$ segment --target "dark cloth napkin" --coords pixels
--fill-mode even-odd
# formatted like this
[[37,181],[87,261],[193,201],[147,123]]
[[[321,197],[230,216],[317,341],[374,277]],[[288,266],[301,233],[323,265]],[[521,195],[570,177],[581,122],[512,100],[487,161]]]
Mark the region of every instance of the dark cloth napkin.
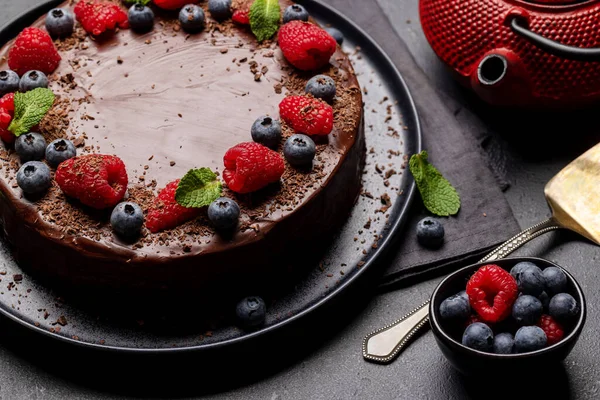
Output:
[[494,160],[487,159],[486,144],[480,133],[476,117],[472,114],[465,117],[467,110],[461,111],[461,121],[469,120],[468,124],[460,123],[451,102],[435,90],[424,73],[415,62],[403,40],[396,34],[388,19],[375,0],[354,1],[349,7],[346,0],[325,0],[325,2],[340,10],[362,28],[379,44],[395,63],[406,81],[417,106],[423,131],[423,148],[428,151],[430,160],[456,188],[461,197],[461,209],[455,217],[441,218],[445,229],[445,243],[441,249],[429,250],[419,245],[416,239],[416,223],[428,214],[419,197],[414,202],[411,215],[399,239],[398,244],[381,280],[381,289],[391,289],[409,280],[423,279],[429,275],[442,273],[478,260],[499,244],[516,234],[520,229],[503,194],[507,184],[502,175],[492,171],[489,166],[494,164]]

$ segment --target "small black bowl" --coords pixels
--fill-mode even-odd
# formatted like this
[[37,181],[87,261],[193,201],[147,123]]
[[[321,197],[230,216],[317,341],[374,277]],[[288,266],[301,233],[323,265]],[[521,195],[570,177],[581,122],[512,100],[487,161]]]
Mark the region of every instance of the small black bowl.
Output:
[[[469,376],[513,373],[517,370],[542,370],[554,366],[566,358],[578,340],[586,319],[586,305],[584,295],[578,283],[565,269],[549,261],[537,258],[527,257],[508,258],[476,264],[460,269],[447,277],[437,286],[432,295],[429,310],[430,324],[437,343],[445,356],[456,369],[464,374]],[[558,343],[536,351],[518,354],[498,354],[488,353],[472,349],[461,344],[460,339],[464,327],[450,326],[456,323],[443,320],[439,312],[439,306],[444,299],[465,289],[469,279],[480,267],[490,264],[495,264],[508,271],[516,264],[524,261],[532,262],[542,269],[552,266],[562,269],[568,278],[568,286],[566,292],[570,293],[578,303],[580,310],[579,316],[565,330],[565,337]]]

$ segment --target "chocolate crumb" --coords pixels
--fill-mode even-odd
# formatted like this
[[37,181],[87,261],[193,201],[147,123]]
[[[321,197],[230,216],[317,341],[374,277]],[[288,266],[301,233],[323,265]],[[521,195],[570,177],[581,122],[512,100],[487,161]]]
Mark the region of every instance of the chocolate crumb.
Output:
[[176,165],[176,162],[174,161],[170,161],[170,166],[172,167]]

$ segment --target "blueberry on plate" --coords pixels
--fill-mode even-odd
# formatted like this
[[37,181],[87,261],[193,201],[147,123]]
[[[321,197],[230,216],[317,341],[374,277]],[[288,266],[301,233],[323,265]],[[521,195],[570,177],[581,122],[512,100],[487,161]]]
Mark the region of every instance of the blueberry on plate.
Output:
[[552,317],[561,322],[567,322],[573,319],[578,315],[579,311],[579,306],[574,298],[570,294],[566,293],[560,293],[553,296],[550,301],[549,306],[549,313]]
[[567,277],[565,273],[560,268],[554,267],[548,267],[542,271],[545,282],[546,291],[550,294],[555,294],[560,293],[565,291],[567,287]]
[[516,322],[522,325],[533,325],[541,318],[543,311],[543,305],[539,299],[530,295],[521,295],[514,301],[512,309],[512,315]]
[[208,0],[208,8],[211,15],[214,19],[218,21],[222,21],[231,17],[232,13],[231,8],[231,0]]
[[285,10],[283,14],[283,22],[284,24],[294,20],[308,21],[309,17],[308,11],[302,6],[298,4],[289,5]]
[[238,224],[240,212],[240,208],[236,202],[229,198],[221,197],[211,203],[208,209],[208,218],[217,230],[226,230],[234,228]]
[[334,80],[330,77],[326,75],[316,75],[310,79],[307,83],[305,88],[305,92],[313,95],[314,97],[322,99],[328,102],[330,102],[335,98],[336,94],[336,85]]
[[524,294],[528,294],[537,297],[544,291],[545,287],[545,282],[543,274],[541,269],[535,265],[533,265],[525,268],[516,273],[516,277],[515,277],[519,291]]
[[475,322],[467,327],[464,332],[462,339],[462,344],[468,347],[473,349],[487,352],[491,352],[493,350],[494,336],[492,331],[490,327],[483,323],[479,322]]
[[251,296],[243,299],[236,305],[236,314],[237,320],[241,327],[245,329],[251,329],[259,327],[265,322],[266,314],[266,305],[263,299],[257,296]]
[[46,149],[46,142],[44,138],[41,134],[32,132],[18,136],[15,142],[15,152],[19,155],[21,162],[34,161],[42,160],[44,157]]
[[38,88],[48,88],[49,82],[46,76],[43,72],[35,70],[26,72],[21,78],[19,85],[19,91],[26,92]]
[[66,139],[56,139],[48,145],[45,151],[45,156],[46,160],[51,167],[56,168],[60,163],[76,156],[76,149],[73,143]]
[[441,316],[444,319],[461,319],[466,320],[471,313],[470,303],[467,295],[465,290],[455,295],[451,296],[441,302],[439,311]]
[[500,333],[494,337],[493,348],[494,353],[499,354],[510,354],[514,353],[514,338],[512,334],[508,333]]
[[48,12],[45,21],[45,25],[46,29],[50,35],[54,38],[61,38],[70,36],[73,32],[74,26],[74,18],[72,14],[68,10],[60,8],[55,8]]
[[550,297],[547,293],[548,292],[544,291],[538,297],[538,298],[542,304],[544,310],[547,312],[549,307]]
[[20,80],[19,75],[15,72],[11,70],[4,70],[0,72],[0,96],[4,96],[5,94],[15,92],[19,90],[19,86]]
[[341,45],[343,43],[344,39],[342,32],[335,28],[331,27],[327,27],[326,29],[325,27],[326,32],[330,34],[336,41],[337,43]]
[[52,180],[50,170],[45,163],[38,161],[29,161],[22,165],[17,172],[17,176],[16,177],[18,186],[27,194],[38,194],[47,190],[51,185]]
[[301,134],[294,134],[287,139],[284,146],[284,155],[289,164],[296,167],[306,167],[311,166],[316,153],[316,146],[313,140],[309,136]]
[[111,214],[110,221],[113,230],[119,237],[130,239],[137,237],[140,233],[144,222],[144,217],[142,209],[138,204],[131,202],[120,202],[113,210]]
[[268,116],[260,116],[253,124],[251,128],[251,134],[253,141],[254,141],[272,149],[276,149],[279,145],[281,139],[282,133],[280,121]]
[[426,247],[431,248],[439,248],[443,244],[444,238],[445,233],[444,228],[441,222],[435,219],[430,217],[426,217],[419,221],[417,225],[417,239],[420,244]]
[[138,3],[130,7],[128,11],[128,17],[129,23],[132,29],[139,32],[146,32],[152,29],[154,25],[154,12],[147,6]]
[[515,349],[516,353],[522,353],[539,350],[545,347],[547,343],[547,337],[544,331],[540,327],[536,326],[523,326],[516,332],[514,341]]
[[517,275],[524,270],[530,267],[536,267],[535,263],[524,261],[526,262],[520,262],[516,264],[511,268],[510,273],[513,277],[513,278],[517,279]]
[[181,9],[179,15],[179,20],[182,27],[186,32],[192,33],[197,32],[203,29],[205,24],[205,17],[204,10],[200,6],[193,4],[188,4]]

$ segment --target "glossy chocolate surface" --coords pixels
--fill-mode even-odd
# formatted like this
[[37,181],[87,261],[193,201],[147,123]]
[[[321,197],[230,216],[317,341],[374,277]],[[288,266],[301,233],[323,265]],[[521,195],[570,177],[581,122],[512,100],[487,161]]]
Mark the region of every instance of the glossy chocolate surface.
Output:
[[[222,172],[222,158],[226,150],[241,142],[251,141],[250,126],[259,115],[278,116],[278,104],[289,90],[275,90],[286,79],[298,82],[311,76],[301,77],[285,62],[277,45],[259,46],[247,29],[211,23],[201,34],[189,35],[178,29],[171,14],[159,14],[154,31],[143,35],[127,29],[93,40],[87,38],[69,50],[61,50],[62,62],[51,78],[51,87],[60,98],[70,100],[69,125],[63,136],[86,141],[77,154],[95,153],[114,154],[120,157],[127,167],[130,194],[136,190],[156,193],[169,182],[182,177],[189,169],[205,167]],[[25,199],[14,181],[16,155],[4,153],[2,162],[5,173],[0,176],[0,190],[3,195],[0,210],[6,235],[15,248],[17,258],[46,275],[59,277],[75,283],[88,283],[121,287],[169,287],[175,284],[195,286],[212,278],[274,265],[292,240],[309,243],[330,235],[345,220],[359,192],[365,141],[360,124],[362,108],[359,86],[347,57],[338,49],[325,72],[337,73],[338,86],[345,95],[335,107],[336,117],[334,132],[322,142],[313,173],[301,183],[309,183],[300,190],[286,189],[286,175],[278,188],[268,188],[269,195],[236,196],[227,190],[242,205],[242,225],[231,238],[215,234],[202,218],[167,233],[147,234],[137,245],[124,243],[112,235],[105,213],[88,212],[93,216],[89,229],[77,229],[52,217],[58,213],[69,213],[79,204],[66,201],[56,186],[41,200]],[[10,47],[10,41],[0,52],[4,57]],[[354,113],[353,118],[346,118],[348,110]],[[282,9],[290,2],[281,1]],[[42,26],[43,18],[34,25]],[[8,68],[3,61],[0,69]]]

